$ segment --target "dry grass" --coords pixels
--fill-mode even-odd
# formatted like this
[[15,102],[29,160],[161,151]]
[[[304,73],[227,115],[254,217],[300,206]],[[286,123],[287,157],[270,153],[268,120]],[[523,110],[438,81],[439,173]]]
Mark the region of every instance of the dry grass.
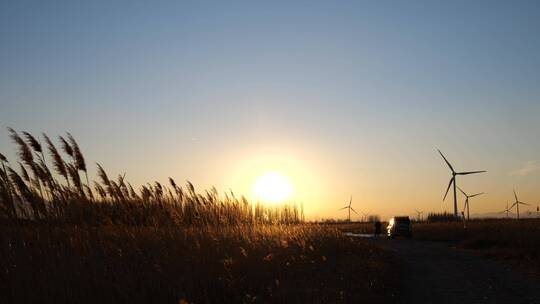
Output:
[[536,219],[523,219],[519,220],[511,219],[493,219],[491,220],[472,220],[467,223],[467,229],[463,229],[463,224],[459,222],[447,223],[418,223],[414,225],[414,238],[419,240],[440,241],[451,242],[459,246],[469,249],[479,250],[483,253],[493,257],[512,260],[515,262],[534,268],[537,273],[540,273],[540,220]]
[[[540,274],[540,219],[485,219],[483,220],[472,220],[467,223],[467,229],[463,229],[463,222],[459,221],[445,222],[413,222],[413,236],[414,240],[427,241],[446,242],[459,247],[473,250],[485,256],[505,260],[522,267],[533,273]],[[363,233],[373,233],[374,229],[373,224],[367,223],[351,223],[349,224],[336,224],[331,226],[344,232]]]
[[51,228],[2,229],[2,249],[1,270],[4,275],[0,297],[14,303],[34,302],[65,303],[109,303],[132,302],[176,303],[181,299],[196,303],[288,302],[293,303],[314,303],[357,302],[384,303],[395,300],[396,283],[390,279],[395,272],[385,253],[371,248],[366,244],[343,237],[338,231],[315,226],[277,226],[179,229],[175,228],[123,227],[114,226],[89,229],[73,227]]
[[[168,186],[156,182],[142,186],[137,192],[122,176],[112,180],[98,164],[99,182],[90,183],[84,158],[72,135],[60,139],[63,155],[45,135],[46,150],[38,139],[27,133],[22,136],[10,129],[10,135],[17,146],[21,163],[18,170],[0,153],[0,300],[9,303],[186,303],[229,303],[280,302],[313,303],[357,302],[386,303],[395,301],[397,281],[394,265],[388,255],[363,242],[344,237],[336,228],[304,223],[301,208],[296,206],[270,207],[251,203],[230,193],[220,196],[215,189],[198,193],[190,182],[183,188],[171,179]],[[50,152],[47,159],[44,151]]]
[[238,198],[231,192],[221,196],[215,188],[198,193],[189,181],[183,189],[171,177],[167,186],[157,181],[140,187],[139,191],[135,191],[131,184],[121,175],[114,179],[109,176],[101,165],[97,164],[99,181],[90,182],[84,157],[74,138],[68,133],[67,140],[60,136],[59,140],[64,154],[63,156],[47,135],[43,134],[52,165],[48,165],[44,151],[38,139],[25,131],[22,138],[14,129],[9,129],[10,136],[17,147],[20,162],[15,163],[19,170],[15,170],[13,165],[2,155],[0,159],[0,219],[19,223],[28,221],[37,222],[100,225],[119,224],[153,226],[174,225],[178,226],[207,225],[266,224],[296,224],[303,221],[302,207],[293,205],[277,207],[270,207],[259,204],[251,204],[243,197]]

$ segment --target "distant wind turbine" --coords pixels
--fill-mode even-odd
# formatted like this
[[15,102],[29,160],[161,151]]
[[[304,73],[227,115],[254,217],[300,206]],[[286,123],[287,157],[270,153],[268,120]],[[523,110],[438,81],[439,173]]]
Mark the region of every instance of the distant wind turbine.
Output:
[[506,209],[505,210],[500,212],[501,213],[506,213],[506,218],[509,218],[509,213],[512,213],[513,215],[513,212],[511,212],[509,207],[507,202],[506,207]]
[[350,199],[349,205],[344,207],[338,210],[341,210],[348,209],[348,220],[350,223],[351,219],[351,210],[358,215],[358,213],[351,207],[352,201],[352,195]]
[[520,205],[525,205],[529,206],[529,204],[519,201],[518,197],[517,196],[515,189],[513,192],[514,192],[515,201],[513,205],[509,208],[509,210],[516,206],[517,216],[518,221],[520,217],[519,206]]
[[417,214],[417,217],[418,221],[422,221],[422,215],[424,212],[425,211],[420,211],[416,209],[415,210]]
[[369,214],[364,212],[361,212],[363,216],[363,222],[367,222],[367,217],[368,219]]
[[439,153],[442,157],[450,169],[452,174],[452,178],[451,178],[444,196],[443,201],[445,200],[449,191],[451,186],[453,185],[454,203],[454,217],[458,217],[457,195],[456,190],[457,185],[456,184],[456,177],[459,175],[467,175],[481,173],[488,172],[484,170],[480,171],[458,172],[455,171],[453,167],[439,149],[438,151]]
[[480,195],[485,194],[483,193],[484,192],[471,195],[466,194],[459,186],[458,188],[460,191],[466,198],[463,212],[464,212],[466,208],[467,216],[467,220],[470,220],[469,205],[469,199]]

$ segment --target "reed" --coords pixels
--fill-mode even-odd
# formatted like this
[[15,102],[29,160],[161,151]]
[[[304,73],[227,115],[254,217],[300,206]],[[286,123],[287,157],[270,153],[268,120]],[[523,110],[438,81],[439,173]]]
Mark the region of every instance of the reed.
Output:
[[[397,285],[394,266],[386,253],[344,236],[336,228],[304,223],[303,207],[294,205],[270,206],[251,202],[230,192],[221,194],[214,188],[198,192],[189,180],[183,187],[170,177],[166,185],[157,181],[141,185],[137,191],[123,174],[114,179],[101,165],[97,164],[97,180],[91,181],[81,149],[73,136],[59,137],[60,151],[46,134],[42,134],[46,147],[41,145],[39,139],[27,132],[23,132],[24,140],[14,129],[8,129],[20,160],[12,163],[0,153],[0,298],[0,302],[15,303],[238,303],[270,302],[315,303],[355,302],[386,303],[396,301]],[[82,171],[86,177],[86,184],[78,176]]]
[[[84,156],[75,138],[70,134],[58,137],[64,154],[62,155],[48,135],[42,134],[54,170],[49,169],[50,164],[46,160],[44,150],[38,138],[27,132],[22,133],[26,141],[14,130],[9,128],[10,136],[18,148],[19,163],[19,172],[15,171],[9,161],[2,154],[3,176],[11,177],[2,179],[5,186],[1,188],[2,205],[14,205],[16,208],[5,208],[0,211],[0,217],[7,220],[22,218],[28,221],[47,221],[94,225],[101,223],[112,223],[138,225],[158,225],[162,224],[187,226],[194,225],[233,225],[250,223],[293,224],[302,222],[303,216],[299,206],[289,205],[274,207],[250,203],[243,197],[237,198],[232,192],[220,197],[216,189],[204,191],[204,195],[197,192],[193,184],[187,180],[185,189],[169,177],[169,185],[162,184],[158,181],[141,186],[137,192],[122,174],[115,180],[111,179],[102,166],[97,163],[97,174],[99,181],[90,181]],[[85,211],[93,216],[81,218],[79,210],[83,202]],[[85,184],[81,180],[79,172],[84,172],[86,179]],[[99,195],[94,198],[93,190]]]
[[0,297],[7,303],[254,303],[388,303],[397,302],[397,284],[391,278],[396,278],[396,269],[386,253],[371,247],[366,243],[353,240],[344,236],[336,230],[313,225],[257,225],[218,227],[211,226],[189,227],[150,227],[111,225],[90,229],[78,226],[26,227],[17,231],[9,228],[0,230],[0,238],[10,242],[12,246],[3,248],[0,269],[4,275],[0,277]]

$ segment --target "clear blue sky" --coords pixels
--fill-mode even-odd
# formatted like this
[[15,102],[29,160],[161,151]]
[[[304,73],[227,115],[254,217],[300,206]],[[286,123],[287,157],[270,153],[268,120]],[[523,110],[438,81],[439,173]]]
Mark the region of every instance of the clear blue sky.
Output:
[[100,161],[111,174],[125,173],[135,184],[173,176],[180,180],[190,179],[201,187],[231,188],[247,193],[252,177],[267,169],[280,169],[297,183],[297,199],[314,207],[307,211],[314,216],[340,216],[335,210],[352,192],[359,209],[386,215],[396,212],[406,213],[415,208],[438,211],[452,208],[441,200],[449,175],[434,149],[441,148],[458,168],[489,170],[489,175],[463,178],[462,187],[489,193],[474,207],[478,213],[501,209],[511,197],[512,188],[517,187],[526,202],[540,202],[540,1],[439,1],[259,2],[102,1],[1,1],[0,6],[0,128],[0,152],[14,155],[5,127],[57,135],[69,130],[78,138],[89,162]]

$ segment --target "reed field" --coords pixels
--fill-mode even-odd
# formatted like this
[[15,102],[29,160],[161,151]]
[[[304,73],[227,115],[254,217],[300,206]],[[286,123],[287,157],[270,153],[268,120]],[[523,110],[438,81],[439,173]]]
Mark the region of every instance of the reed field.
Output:
[[[524,268],[533,273],[540,274],[540,219],[476,219],[466,222],[466,230],[462,221],[455,220],[449,221],[425,221],[413,223],[413,239],[420,241],[446,242],[453,246],[473,250],[485,256],[510,262]],[[367,234],[374,233],[373,223],[360,223],[336,224],[331,226],[344,232],[349,232]],[[385,222],[383,228],[387,226]],[[387,232],[383,229],[383,233]]]
[[451,242],[456,245],[464,248],[477,250],[485,255],[500,259],[505,259],[523,266],[540,275],[540,220],[536,219],[522,219],[518,220],[514,219],[476,219],[467,222],[466,229],[464,229],[463,222],[458,222],[415,223],[413,227],[414,231],[414,238],[418,240]]
[[10,137],[15,144],[19,160],[9,160],[0,153],[0,303],[256,303],[281,302],[304,303],[353,302],[387,303],[397,301],[397,266],[390,255],[363,241],[345,237],[336,227],[305,223],[302,207],[293,205],[271,206],[250,203],[244,197],[236,197],[233,192],[220,195],[216,189],[198,192],[191,183],[181,186],[171,179],[166,185],[156,181],[136,188],[121,175],[113,179],[98,164],[98,181],[90,181],[86,162],[79,146],[72,136],[60,137],[58,146],[45,134],[39,137],[9,129]]

